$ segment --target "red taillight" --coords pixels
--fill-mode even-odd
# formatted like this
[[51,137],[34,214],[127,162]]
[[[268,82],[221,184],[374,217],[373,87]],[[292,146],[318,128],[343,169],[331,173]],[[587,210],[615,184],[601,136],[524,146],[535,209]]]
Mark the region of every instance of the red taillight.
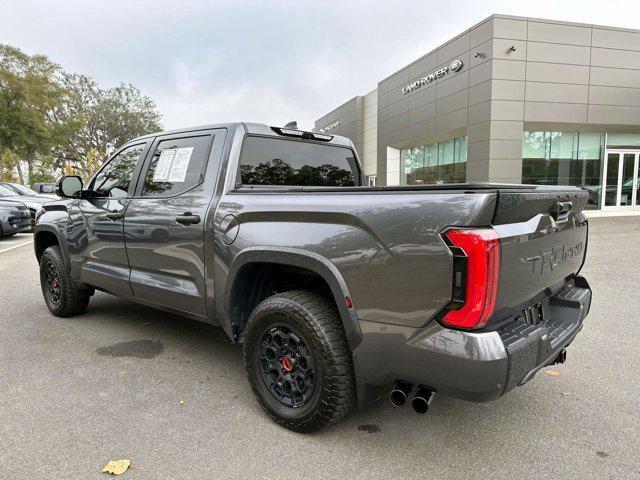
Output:
[[497,292],[500,261],[500,245],[499,238],[493,229],[450,229],[444,233],[453,246],[458,247],[463,251],[466,258],[466,281],[464,281],[464,302],[459,309],[451,310],[441,319],[446,325],[459,328],[480,328],[487,323],[494,311]]

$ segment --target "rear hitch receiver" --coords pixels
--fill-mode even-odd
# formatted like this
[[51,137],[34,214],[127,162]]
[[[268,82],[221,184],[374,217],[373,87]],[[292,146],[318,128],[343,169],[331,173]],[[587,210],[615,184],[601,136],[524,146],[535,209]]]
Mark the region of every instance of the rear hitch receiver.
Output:
[[561,364],[565,363],[567,352],[566,354],[566,349],[562,349],[558,354],[558,355],[553,362],[553,364]]

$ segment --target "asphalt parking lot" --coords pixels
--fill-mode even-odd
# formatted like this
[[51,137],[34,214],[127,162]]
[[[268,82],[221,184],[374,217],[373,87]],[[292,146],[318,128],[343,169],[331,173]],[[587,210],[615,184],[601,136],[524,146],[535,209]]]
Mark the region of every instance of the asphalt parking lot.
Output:
[[593,219],[584,274],[592,285],[595,299],[584,329],[569,350],[566,364],[555,367],[558,377],[541,372],[530,382],[491,404],[472,404],[437,395],[429,415],[417,416],[408,408],[396,409],[383,400],[367,412],[356,412],[334,427],[312,435],[300,435],[278,427],[265,416],[251,394],[241,361],[240,347],[230,344],[220,330],[97,293],[85,315],[68,319],[51,317],[41,298],[36,263],[27,234],[0,241],[0,479],[106,478],[100,471],[109,459],[130,458],[133,466],[120,478],[141,479],[255,478],[485,478],[640,479],[640,293],[640,217]]

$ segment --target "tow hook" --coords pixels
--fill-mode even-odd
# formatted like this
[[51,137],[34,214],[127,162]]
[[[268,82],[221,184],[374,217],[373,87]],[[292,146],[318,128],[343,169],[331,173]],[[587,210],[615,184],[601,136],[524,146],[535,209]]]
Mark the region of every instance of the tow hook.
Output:
[[562,349],[559,353],[558,355],[555,359],[552,364],[561,364],[565,363],[566,359],[566,349]]

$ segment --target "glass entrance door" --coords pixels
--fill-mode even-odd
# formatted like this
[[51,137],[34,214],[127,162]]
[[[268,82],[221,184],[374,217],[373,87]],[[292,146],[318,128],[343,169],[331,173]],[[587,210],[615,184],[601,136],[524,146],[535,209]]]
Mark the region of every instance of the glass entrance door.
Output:
[[607,150],[605,156],[603,174],[602,199],[602,210],[640,210],[640,194],[638,190],[640,186],[638,177],[639,171],[639,151],[612,150]]

